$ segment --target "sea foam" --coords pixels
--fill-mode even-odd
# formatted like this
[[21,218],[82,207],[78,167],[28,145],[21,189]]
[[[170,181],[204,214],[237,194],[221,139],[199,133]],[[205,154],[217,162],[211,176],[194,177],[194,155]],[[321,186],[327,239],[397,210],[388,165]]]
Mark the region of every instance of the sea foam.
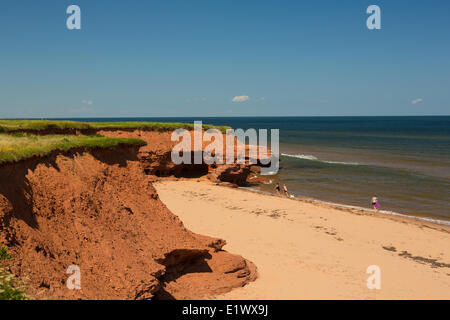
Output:
[[306,160],[322,162],[323,163],[333,164],[350,165],[360,165],[359,163],[355,162],[346,162],[336,161],[322,160],[312,155],[308,155],[300,154],[295,155],[283,153],[280,155],[282,156],[294,158]]

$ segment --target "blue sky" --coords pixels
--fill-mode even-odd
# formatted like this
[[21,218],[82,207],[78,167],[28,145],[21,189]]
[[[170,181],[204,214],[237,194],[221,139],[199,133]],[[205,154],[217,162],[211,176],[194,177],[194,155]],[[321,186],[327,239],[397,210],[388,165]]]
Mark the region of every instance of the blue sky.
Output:
[[[393,0],[385,1],[325,0],[311,1],[227,0],[163,1],[49,0],[31,1],[0,1],[0,118],[13,117],[224,116],[256,115],[261,116],[284,115],[308,116],[321,115],[423,115],[450,114],[450,2],[446,0],[409,1]],[[66,27],[66,8],[71,4],[79,5],[82,12],[82,29],[69,31]],[[366,28],[366,8],[372,4],[380,5],[382,15],[382,29],[371,31]],[[232,102],[235,96],[249,96],[248,101]]]

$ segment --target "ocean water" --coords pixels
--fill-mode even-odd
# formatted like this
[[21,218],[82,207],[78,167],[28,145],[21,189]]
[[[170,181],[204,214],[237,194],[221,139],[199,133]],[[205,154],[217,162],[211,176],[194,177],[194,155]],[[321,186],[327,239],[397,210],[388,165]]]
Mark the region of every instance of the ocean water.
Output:
[[[245,129],[251,128],[280,129],[280,150],[281,154],[280,171],[270,179],[274,182],[285,183],[292,194],[350,206],[369,207],[372,196],[377,195],[380,202],[381,209],[409,215],[450,221],[450,116],[430,116],[428,117],[231,117],[209,118],[147,118],[81,119],[85,121],[156,121],[193,123],[194,120],[202,120],[204,124],[224,125]],[[273,185],[254,186],[265,192],[273,190]]]

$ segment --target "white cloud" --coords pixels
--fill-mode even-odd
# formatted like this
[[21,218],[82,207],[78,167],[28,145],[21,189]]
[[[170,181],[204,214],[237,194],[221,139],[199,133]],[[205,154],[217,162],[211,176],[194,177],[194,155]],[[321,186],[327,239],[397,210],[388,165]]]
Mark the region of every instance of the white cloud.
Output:
[[244,102],[249,100],[250,98],[251,97],[245,95],[243,96],[235,96],[232,100],[232,102]]
[[93,101],[89,100],[82,100],[83,105],[84,104],[91,105],[93,104]]
[[416,104],[421,102],[424,100],[422,98],[418,98],[416,99],[411,101],[411,104]]

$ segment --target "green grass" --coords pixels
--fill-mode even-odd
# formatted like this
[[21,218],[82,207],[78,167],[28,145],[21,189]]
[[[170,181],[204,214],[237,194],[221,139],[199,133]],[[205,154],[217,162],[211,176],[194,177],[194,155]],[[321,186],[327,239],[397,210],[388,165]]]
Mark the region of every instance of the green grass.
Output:
[[[155,131],[172,131],[178,129],[186,129],[188,130],[193,129],[193,124],[187,123],[169,123],[147,122],[89,122],[67,121],[41,120],[0,120],[0,131],[5,133],[19,131],[38,131],[56,129],[93,129],[97,130],[106,129],[137,129]],[[202,125],[205,130],[213,128],[220,130],[221,132],[225,132],[230,127],[222,126]]]
[[[56,135],[31,135],[30,133],[45,131],[71,129],[88,130],[117,129],[134,129],[154,131],[172,131],[178,129],[192,130],[195,125],[183,123],[130,122],[89,122],[67,121],[39,120],[0,120],[0,163],[17,161],[39,155],[45,155],[55,150],[61,150],[63,151],[78,147],[95,148],[105,148],[114,147],[120,144],[126,144],[145,145],[145,142],[139,139],[112,138],[98,135],[94,136]],[[214,128],[224,132],[230,127],[222,126],[202,125],[205,130]]]
[[10,132],[24,130],[38,130],[36,131],[51,129],[71,129],[69,128],[78,129],[88,129],[90,128],[88,123],[72,121],[58,121],[36,120],[0,120],[0,132]]
[[13,162],[36,156],[41,156],[46,155],[56,150],[66,151],[70,149],[79,147],[90,148],[109,148],[124,144],[127,145],[137,145],[142,146],[146,144],[143,140],[131,138],[112,138],[99,135],[91,136],[54,135],[48,135],[38,136],[16,132],[12,134],[0,134],[0,164],[6,162]]

